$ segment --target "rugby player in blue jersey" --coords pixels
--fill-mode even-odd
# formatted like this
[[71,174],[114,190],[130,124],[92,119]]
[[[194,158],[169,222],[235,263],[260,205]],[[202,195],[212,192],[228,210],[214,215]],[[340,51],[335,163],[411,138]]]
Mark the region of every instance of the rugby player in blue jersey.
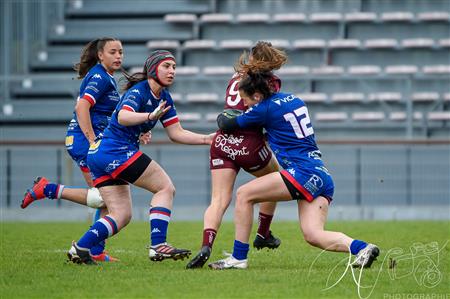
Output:
[[[65,143],[68,153],[78,165],[89,188],[76,188],[50,182],[44,177],[38,177],[35,181],[33,187],[26,192],[20,207],[25,208],[34,201],[46,198],[53,199],[64,199],[94,208],[103,208],[97,210],[96,218],[100,218],[100,214],[106,215],[106,210],[98,190],[94,188],[87,164],[87,155],[89,147],[108,125],[111,115],[120,99],[116,82],[113,76],[115,72],[121,69],[123,57],[123,50],[121,41],[114,38],[105,37],[91,41],[83,48],[79,63],[74,67],[78,74],[78,78],[82,80],[73,118],[68,127]],[[104,251],[104,242],[92,249],[93,258],[98,261],[117,261]]]
[[265,201],[282,201],[297,200],[300,226],[306,241],[310,244],[325,250],[341,252],[350,252],[357,257],[353,262],[353,267],[369,267],[379,254],[378,247],[360,240],[355,240],[340,232],[326,231],[324,228],[328,212],[328,207],[332,199],[334,188],[333,180],[321,158],[321,154],[315,141],[314,132],[305,103],[293,94],[272,91],[268,83],[273,74],[269,72],[259,72],[254,70],[260,70],[249,62],[245,71],[247,75],[239,84],[240,96],[250,108],[244,113],[236,117],[229,115],[226,111],[218,116],[218,126],[227,133],[237,129],[253,127],[263,127],[266,131],[269,144],[283,170],[257,178],[243,185],[237,190],[235,210],[235,238],[232,256],[209,264],[210,268],[218,270],[235,268],[244,269],[248,266],[247,256],[249,249],[249,240],[253,219],[253,204]]
[[94,264],[90,252],[94,246],[115,234],[127,225],[131,219],[132,208],[130,189],[130,183],[153,193],[149,214],[151,246],[149,252],[149,258],[153,261],[161,261],[165,259],[182,259],[190,255],[190,250],[176,248],[167,243],[167,231],[172,209],[175,188],[170,178],[158,163],[139,150],[139,137],[141,133],[150,131],[160,120],[171,141],[184,144],[210,145],[214,134],[208,135],[199,134],[183,129],[179,121],[171,96],[166,88],[174,82],[176,65],[174,56],[170,52],[163,50],[157,50],[152,52],[145,62],[143,72],[131,75],[126,75],[128,82],[125,88],[127,90],[113,114],[111,120],[102,137],[90,146],[88,157],[88,164],[94,184],[98,189],[110,213],[97,221],[78,241],[73,243],[68,253],[69,259],[75,263]]
[[[261,128],[257,129],[247,129],[237,130],[229,134],[219,130],[217,131],[210,149],[211,189],[211,202],[204,214],[204,225],[201,249],[186,266],[186,269],[201,268],[210,257],[215,239],[224,214],[232,199],[232,194],[236,178],[241,168],[254,176],[258,177],[278,170],[278,163],[267,146]],[[288,60],[285,52],[274,47],[269,42],[259,41],[252,48],[249,54],[245,52],[241,55],[236,66],[236,72],[229,82],[225,96],[225,109],[236,109],[244,111],[248,108],[239,96],[238,85],[241,78],[240,68],[247,60],[251,60],[255,64],[262,64],[265,70],[273,70],[278,69]],[[276,202],[262,202],[259,206],[259,223],[257,233],[252,246],[258,249],[267,248],[274,249],[280,246],[281,240],[272,234],[270,227],[276,207]],[[271,84],[276,91],[280,90],[281,80],[275,76],[271,78]]]

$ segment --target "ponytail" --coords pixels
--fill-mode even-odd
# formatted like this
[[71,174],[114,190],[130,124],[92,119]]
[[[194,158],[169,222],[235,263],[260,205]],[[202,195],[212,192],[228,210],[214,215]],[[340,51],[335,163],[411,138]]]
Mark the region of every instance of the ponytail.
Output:
[[269,42],[262,41],[258,41],[255,46],[251,49],[250,53],[244,51],[239,58],[235,66],[236,72],[242,73],[255,72],[253,73],[262,72],[269,72],[281,68],[287,61],[287,54],[282,50],[276,48]]

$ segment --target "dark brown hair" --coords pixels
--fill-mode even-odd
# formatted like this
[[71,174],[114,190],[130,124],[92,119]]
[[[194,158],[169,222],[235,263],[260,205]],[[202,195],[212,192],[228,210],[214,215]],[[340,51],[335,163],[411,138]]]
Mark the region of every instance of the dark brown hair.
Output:
[[123,91],[129,90],[131,87],[138,83],[147,79],[147,68],[145,64],[141,72],[137,72],[132,74],[126,73],[128,72],[123,72],[123,75],[124,77],[120,79],[126,80],[126,82],[123,88],[122,87]]
[[262,41],[258,41],[252,48],[250,52],[244,51],[239,58],[235,66],[235,71],[242,73],[247,73],[250,71],[255,73],[258,72],[268,72],[279,69],[286,63],[288,58],[286,53],[282,50],[275,48],[270,42]]
[[264,99],[272,95],[274,92],[270,85],[270,81],[273,80],[273,73],[268,71],[262,72],[254,72],[250,71],[246,73],[239,83],[239,90],[241,90],[251,97],[255,92],[260,92],[263,96]]
[[115,38],[107,37],[102,38],[93,40],[88,43],[83,49],[80,57],[80,61],[74,65],[74,69],[78,74],[78,79],[84,78],[90,69],[97,64],[99,60],[98,55],[98,51],[103,51],[105,46],[107,42],[114,41],[121,41]]

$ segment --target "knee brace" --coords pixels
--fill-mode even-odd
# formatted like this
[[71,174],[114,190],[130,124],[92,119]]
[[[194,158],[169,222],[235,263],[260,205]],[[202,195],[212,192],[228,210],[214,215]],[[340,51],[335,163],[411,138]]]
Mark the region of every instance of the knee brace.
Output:
[[105,204],[102,198],[98,189],[96,188],[90,188],[89,190],[88,188],[87,201],[87,206],[93,208],[101,208],[105,207]]

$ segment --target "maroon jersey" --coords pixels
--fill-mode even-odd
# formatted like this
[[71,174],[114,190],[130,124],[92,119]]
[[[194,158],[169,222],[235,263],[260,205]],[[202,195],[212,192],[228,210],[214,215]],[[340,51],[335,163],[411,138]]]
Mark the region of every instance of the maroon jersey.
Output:
[[[269,162],[272,156],[271,152],[265,143],[262,129],[243,129],[234,131],[232,134],[227,134],[218,129],[210,149],[210,169],[234,168],[237,172],[241,168],[249,172],[253,172],[264,168]],[[228,84],[225,97],[225,109],[238,109],[244,111],[248,109],[239,95],[239,82],[241,78],[240,73],[235,73]],[[274,91],[279,91],[282,82],[275,75],[270,83]]]

